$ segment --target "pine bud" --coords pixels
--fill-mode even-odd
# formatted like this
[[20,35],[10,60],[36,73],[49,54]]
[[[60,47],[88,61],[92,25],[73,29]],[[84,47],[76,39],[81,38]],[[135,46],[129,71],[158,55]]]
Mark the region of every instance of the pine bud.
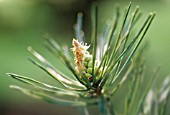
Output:
[[92,63],[93,63],[91,59],[88,63],[88,67],[92,67]]
[[92,55],[87,55],[84,60],[86,62],[90,61],[91,59],[92,61]]
[[92,74],[92,68],[88,68],[87,71],[87,73]]
[[89,77],[93,76],[91,74],[87,73],[85,73],[85,76],[89,78]]

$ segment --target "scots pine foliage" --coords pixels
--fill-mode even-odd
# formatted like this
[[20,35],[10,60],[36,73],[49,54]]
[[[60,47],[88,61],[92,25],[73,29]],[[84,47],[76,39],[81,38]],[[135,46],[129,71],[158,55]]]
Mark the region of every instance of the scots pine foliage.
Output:
[[[110,115],[119,114],[113,107],[114,103],[111,99],[121,87],[127,79],[131,79],[128,83],[129,88],[128,93],[126,96],[124,114],[129,115],[134,115],[145,114],[146,110],[144,112],[144,104],[148,93],[157,74],[159,67],[153,75],[151,80],[141,94],[138,100],[136,95],[141,84],[142,78],[144,75],[144,61],[141,55],[143,50],[138,50],[140,45],[144,38],[155,16],[155,13],[150,13],[143,22],[137,28],[136,25],[140,19],[141,14],[138,5],[131,14],[131,2],[125,11],[125,14],[121,20],[120,15],[122,14],[117,7],[113,20],[110,21],[110,23],[106,23],[104,31],[101,36],[97,36],[98,20],[98,8],[96,4],[93,5],[91,15],[92,13],[92,24],[91,43],[89,44],[85,43],[85,35],[82,29],[82,13],[78,13],[77,17],[77,21],[74,27],[75,33],[75,37],[72,42],[73,48],[70,50],[64,48],[51,38],[47,36],[45,45],[49,51],[57,57],[60,57],[65,65],[71,72],[73,76],[68,76],[64,73],[60,71],[51,63],[41,55],[32,48],[28,46],[28,51],[39,61],[36,61],[30,58],[29,60],[34,64],[47,73],[51,77],[56,81],[56,84],[60,84],[62,86],[55,86],[24,76],[11,73],[6,73],[11,77],[28,85],[34,88],[34,90],[32,90],[13,85],[9,86],[12,88],[20,91],[27,95],[56,104],[59,104],[73,106],[79,106],[86,107],[92,105],[98,105],[100,109],[101,114],[106,114]],[[166,102],[161,105],[161,110],[159,110],[162,114],[166,113],[168,108]],[[169,93],[165,96],[167,101],[169,99]],[[75,57],[69,56],[72,51]],[[158,96],[162,94],[161,90],[158,95]],[[89,114],[86,109],[85,114]],[[156,100],[153,100],[153,104]]]

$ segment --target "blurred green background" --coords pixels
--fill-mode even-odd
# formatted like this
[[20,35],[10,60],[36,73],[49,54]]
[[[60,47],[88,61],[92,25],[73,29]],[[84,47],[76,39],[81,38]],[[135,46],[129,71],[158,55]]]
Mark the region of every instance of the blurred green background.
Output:
[[[46,73],[43,72],[28,61],[26,57],[32,57],[27,50],[27,46],[31,46],[41,54],[45,57],[53,62],[56,66],[56,67],[62,64],[50,54],[43,46],[44,34],[49,33],[56,41],[60,43],[67,44],[71,47],[71,41],[74,36],[73,28],[76,18],[76,14],[80,11],[84,13],[84,21],[83,28],[86,34],[86,38],[90,38],[90,8],[92,0],[24,0],[0,0],[0,114],[5,115],[20,115],[18,114],[27,115],[33,114],[39,115],[39,114],[43,115],[48,114],[52,115],[55,114],[64,114],[66,115],[71,113],[74,114],[78,114],[77,109],[72,107],[67,107],[56,105],[51,105],[47,103],[36,100],[26,96],[20,93],[16,92],[9,88],[9,84],[17,84],[22,85],[22,84],[10,78],[5,74],[9,72],[15,73],[27,76],[41,80],[48,77]],[[169,24],[170,16],[170,0],[131,0],[133,7],[139,5],[144,17],[141,18],[144,19],[147,14],[152,11],[156,11],[157,13],[156,17],[145,39],[149,43],[149,47],[145,53],[146,65],[146,73],[149,78],[153,70],[158,64],[162,65],[159,77],[156,82],[158,86],[165,77],[169,74],[170,62],[170,52],[169,54],[170,46],[170,31],[170,22]],[[105,22],[107,19],[111,19],[113,15],[115,5],[120,5],[122,10],[128,5],[130,0],[99,0],[99,33]],[[113,97],[116,99],[122,97]],[[115,103],[119,106],[122,106],[118,103]],[[61,66],[61,70],[64,68]]]

